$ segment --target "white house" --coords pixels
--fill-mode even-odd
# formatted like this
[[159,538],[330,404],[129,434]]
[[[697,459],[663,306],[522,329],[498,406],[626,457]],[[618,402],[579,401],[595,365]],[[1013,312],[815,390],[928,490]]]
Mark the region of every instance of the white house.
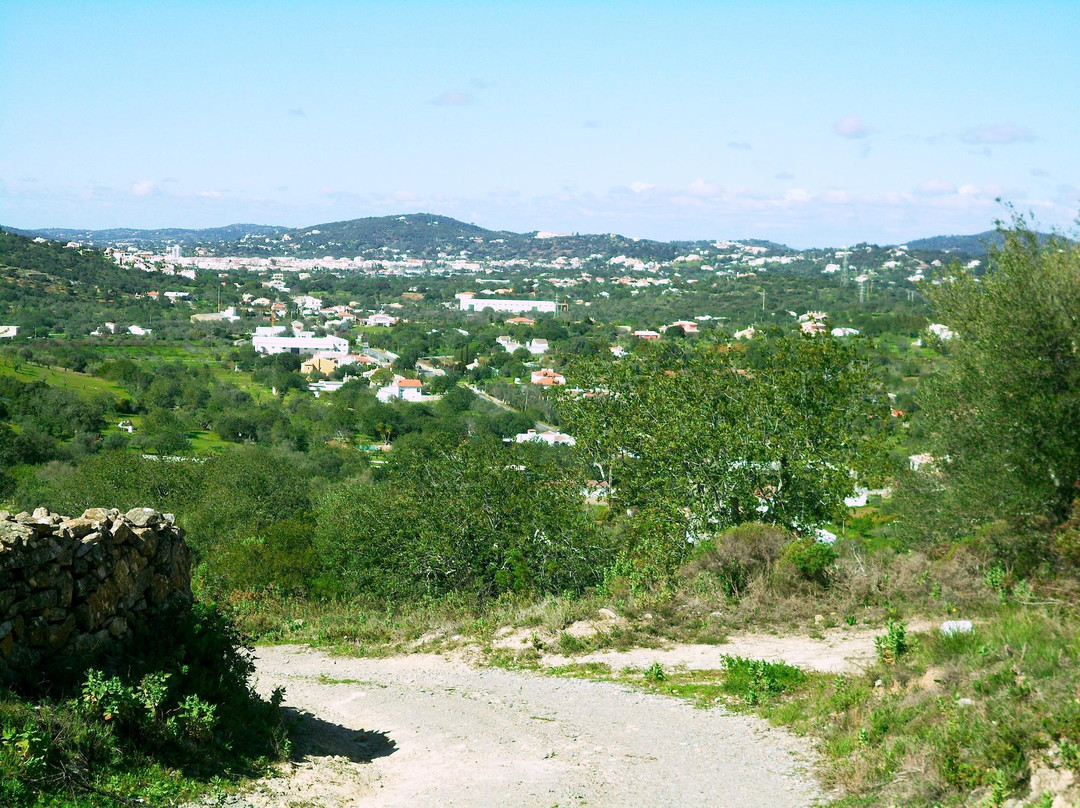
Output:
[[323,352],[331,354],[349,354],[349,340],[332,336],[321,337],[309,336],[253,336],[252,344],[257,353],[273,355],[281,353],[304,354],[312,354],[316,352]]
[[848,327],[839,327],[831,329],[831,335],[838,338],[859,335],[859,330]]
[[572,436],[556,431],[549,431],[539,432],[534,429],[529,429],[528,431],[515,435],[515,443],[538,442],[543,442],[549,445],[561,445],[574,446],[577,442]]
[[564,376],[551,369],[545,368],[531,373],[531,383],[542,386],[565,385],[566,381]]
[[507,335],[503,335],[496,338],[496,342],[505,349],[508,353],[512,353],[518,349],[524,347],[521,343],[517,342]]
[[472,292],[463,292],[455,295],[462,311],[484,311],[520,313],[533,311],[551,313],[556,313],[556,301],[479,298]]
[[398,322],[399,318],[388,315],[382,312],[380,312],[367,317],[364,322],[367,327],[390,327],[394,325]]
[[131,334],[137,336],[143,336],[148,335],[152,333],[152,329],[145,329],[137,325],[130,325],[127,330]]
[[944,324],[934,323],[927,326],[927,330],[937,336],[940,340],[945,341],[952,339],[955,335],[954,331]]
[[395,377],[394,381],[389,385],[378,390],[375,395],[379,401],[386,402],[396,399],[415,402],[423,401],[422,384],[420,380]]
[[0,326],[0,338],[10,339],[17,336],[19,328],[18,326]]
[[543,355],[549,348],[549,344],[548,340],[540,338],[534,338],[528,342],[525,346],[530,353],[534,355]]
[[287,329],[286,326],[280,325],[275,325],[273,326],[257,326],[255,329],[254,336],[259,337],[272,337],[281,335],[285,333]]
[[917,471],[924,466],[928,466],[933,463],[934,460],[933,456],[927,453],[922,453],[909,456],[909,468],[913,471]]
[[303,312],[317,312],[321,310],[323,301],[318,298],[306,295],[300,295],[292,298],[292,300]]

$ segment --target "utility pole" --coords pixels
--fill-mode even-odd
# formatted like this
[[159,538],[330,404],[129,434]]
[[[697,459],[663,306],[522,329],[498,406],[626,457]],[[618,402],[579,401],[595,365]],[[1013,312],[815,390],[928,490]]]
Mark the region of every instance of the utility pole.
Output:
[[765,309],[765,306],[766,294],[765,290],[761,290],[760,295],[761,293],[762,301],[762,310],[764,313]]

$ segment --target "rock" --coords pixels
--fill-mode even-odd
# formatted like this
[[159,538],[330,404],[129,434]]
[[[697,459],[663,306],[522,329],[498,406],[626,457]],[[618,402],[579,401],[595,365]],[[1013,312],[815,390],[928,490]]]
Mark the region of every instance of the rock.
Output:
[[154,527],[162,523],[162,517],[157,511],[151,508],[135,508],[125,513],[125,518],[137,527]]
[[973,632],[973,623],[969,620],[950,620],[942,623],[940,629],[941,633],[946,636],[953,636],[959,634],[964,634]]
[[123,515],[115,509],[89,508],[80,517],[68,518],[38,507],[33,513],[0,512],[0,684],[43,663],[66,665],[66,655],[98,652],[130,636],[134,628],[169,602],[191,603],[190,574],[191,554],[173,517],[148,508],[136,508]]
[[619,616],[613,611],[609,609],[605,608],[599,608],[598,613],[599,617],[605,620],[609,620],[613,621],[619,619]]
[[80,518],[62,521],[59,525],[59,533],[63,536],[79,539],[93,532],[99,526],[98,522],[90,519]]

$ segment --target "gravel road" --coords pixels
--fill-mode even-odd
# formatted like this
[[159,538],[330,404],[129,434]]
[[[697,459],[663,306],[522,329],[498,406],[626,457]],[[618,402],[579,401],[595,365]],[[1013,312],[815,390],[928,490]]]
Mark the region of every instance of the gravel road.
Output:
[[552,677],[537,673],[473,667],[464,662],[433,655],[415,655],[378,659],[334,658],[305,647],[281,646],[257,649],[259,686],[265,693],[278,684],[286,687],[286,706],[299,712],[298,762],[290,775],[264,781],[245,799],[261,808],[295,805],[354,806],[457,806],[473,808],[564,808],[587,805],[591,808],[726,807],[735,808],[809,806],[824,796],[808,771],[812,757],[807,743],[752,717],[696,708],[681,700],[636,692],[618,684]]

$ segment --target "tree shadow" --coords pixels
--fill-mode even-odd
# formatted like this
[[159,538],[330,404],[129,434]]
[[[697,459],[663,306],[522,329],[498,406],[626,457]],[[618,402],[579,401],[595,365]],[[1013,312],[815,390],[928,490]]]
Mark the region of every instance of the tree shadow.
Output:
[[292,762],[299,762],[318,756],[337,756],[344,757],[355,763],[369,763],[376,759],[393,754],[398,748],[395,742],[384,732],[369,730],[355,730],[323,720],[308,712],[289,707],[282,707],[286,723],[292,730],[293,745]]

